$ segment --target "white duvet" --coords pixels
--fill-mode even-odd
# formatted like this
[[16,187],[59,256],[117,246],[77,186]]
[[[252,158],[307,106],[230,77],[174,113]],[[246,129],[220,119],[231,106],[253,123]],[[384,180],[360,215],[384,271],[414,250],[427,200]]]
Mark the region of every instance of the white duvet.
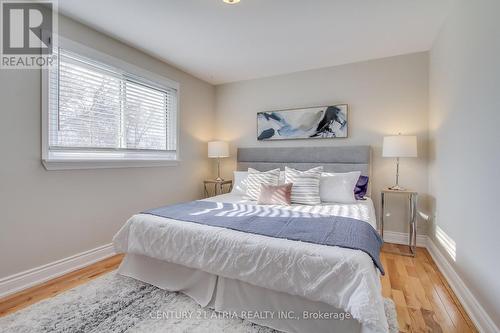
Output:
[[[361,251],[275,238],[159,217],[145,214],[137,214],[130,218],[114,237],[113,241],[117,252],[138,254],[197,269],[228,278],[237,279],[261,287],[300,296],[313,301],[321,301],[348,312],[365,326],[376,332],[388,332],[388,327],[385,315],[378,272],[369,256]],[[375,216],[372,202],[368,199],[354,204],[325,204],[317,206],[291,205],[288,210],[313,212],[350,217],[365,221],[376,227]],[[256,204],[241,200],[240,196],[233,194],[227,194],[206,200],[222,202]]]

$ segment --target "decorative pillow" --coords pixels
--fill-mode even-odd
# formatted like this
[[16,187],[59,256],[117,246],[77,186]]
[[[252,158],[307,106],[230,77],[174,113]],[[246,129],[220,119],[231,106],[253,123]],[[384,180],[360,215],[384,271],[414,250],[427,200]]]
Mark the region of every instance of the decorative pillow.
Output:
[[361,175],[358,180],[356,185],[354,189],[354,193],[356,200],[365,200],[365,198],[368,188],[369,178],[370,177]]
[[320,190],[321,202],[332,202],[350,204],[355,203],[356,199],[354,195],[354,188],[360,176],[360,171],[355,172],[341,173],[323,173],[321,177]]
[[272,185],[262,184],[260,190],[260,194],[258,200],[258,204],[265,205],[291,205],[291,199],[292,183],[288,184],[278,185],[276,186]]
[[285,171],[280,171],[279,180],[279,184],[281,185],[285,184]]
[[316,167],[306,171],[299,171],[285,166],[285,183],[292,183],[291,203],[311,205],[316,205],[321,203],[320,196],[320,179],[323,169],[322,165],[321,167]]
[[247,171],[234,171],[233,176],[234,179],[232,191],[230,192],[241,195],[245,195],[247,190],[247,179],[249,172]]
[[257,170],[250,168],[248,170],[248,175],[246,179],[247,187],[245,195],[246,199],[254,200],[258,200],[260,193],[260,189],[262,184],[273,185],[278,185],[279,179],[279,169],[276,169],[264,172],[260,172]]

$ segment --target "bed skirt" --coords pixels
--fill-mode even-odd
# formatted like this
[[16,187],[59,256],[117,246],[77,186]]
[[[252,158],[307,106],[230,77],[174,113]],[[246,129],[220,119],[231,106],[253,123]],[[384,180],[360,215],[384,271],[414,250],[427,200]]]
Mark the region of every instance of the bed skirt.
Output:
[[182,292],[190,297],[203,307],[209,307],[226,314],[235,314],[257,324],[269,327],[285,332],[308,332],[327,333],[338,332],[371,333],[369,329],[361,325],[357,320],[350,318],[344,312],[324,303],[311,301],[304,298],[255,286],[241,281],[222,277],[198,270],[137,254],[127,254],[119,268],[118,273],[156,286],[165,290]]

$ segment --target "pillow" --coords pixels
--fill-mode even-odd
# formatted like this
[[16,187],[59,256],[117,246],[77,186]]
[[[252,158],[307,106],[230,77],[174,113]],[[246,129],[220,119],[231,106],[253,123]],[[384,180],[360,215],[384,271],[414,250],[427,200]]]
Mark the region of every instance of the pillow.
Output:
[[233,193],[241,195],[245,195],[245,194],[247,190],[247,179],[249,172],[247,171],[234,171],[233,176],[234,179],[233,186],[231,193]]
[[[234,171],[233,174],[233,185],[231,193],[234,193],[242,196],[246,194],[248,181],[247,179],[249,172],[247,171]],[[278,184],[284,184],[285,182],[285,175],[284,171],[280,171],[279,180]],[[255,171],[257,170],[250,168],[251,169]]]
[[280,171],[279,180],[279,184],[283,185],[284,183],[285,185],[285,171]]
[[310,205],[316,205],[321,203],[320,196],[320,191],[319,187],[320,183],[320,179],[323,169],[323,166],[316,167],[306,171],[299,171],[285,166],[285,183],[292,183],[291,203]]
[[355,184],[354,193],[356,200],[365,200],[365,198],[368,188],[369,178],[370,177],[361,175],[358,180],[356,186]]
[[358,171],[355,172],[341,173],[323,173],[321,177],[320,190],[320,197],[322,202],[332,202],[350,204],[355,203],[356,199],[354,195],[354,189],[361,173]]
[[263,184],[261,185],[259,198],[257,203],[263,205],[291,205],[291,198],[292,184],[291,184],[276,185],[278,186]]
[[248,170],[248,175],[246,179],[247,187],[245,194],[246,199],[254,200],[258,200],[260,193],[260,189],[262,184],[273,185],[278,185],[279,179],[279,169],[276,169],[264,172],[260,172],[257,170],[250,168]]

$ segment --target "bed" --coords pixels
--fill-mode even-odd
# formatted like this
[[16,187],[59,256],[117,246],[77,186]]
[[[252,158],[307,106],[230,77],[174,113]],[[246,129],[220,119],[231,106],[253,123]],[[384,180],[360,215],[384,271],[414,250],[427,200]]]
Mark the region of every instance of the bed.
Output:
[[[387,320],[385,315],[378,270],[370,257],[362,251],[277,238],[188,222],[147,214],[138,214],[131,217],[115,236],[113,242],[117,251],[126,255],[119,269],[119,274],[134,278],[167,290],[183,292],[203,307],[209,307],[221,312],[234,313],[247,320],[285,332],[387,332]],[[370,147],[366,146],[350,147],[278,148],[238,148],[238,170],[245,170],[249,167],[264,171],[278,167],[283,169],[285,165],[298,169],[307,169],[321,164],[326,172],[360,171],[364,175],[370,175]],[[367,223],[376,229],[376,219],[372,201],[368,198],[352,204],[323,204],[316,206],[293,205],[285,208],[291,212],[303,212],[320,211],[326,215],[350,217]],[[211,202],[234,204],[250,210],[257,206],[255,202],[245,200],[235,191],[231,193],[204,200]],[[268,207],[257,207],[261,209],[273,209]]]

